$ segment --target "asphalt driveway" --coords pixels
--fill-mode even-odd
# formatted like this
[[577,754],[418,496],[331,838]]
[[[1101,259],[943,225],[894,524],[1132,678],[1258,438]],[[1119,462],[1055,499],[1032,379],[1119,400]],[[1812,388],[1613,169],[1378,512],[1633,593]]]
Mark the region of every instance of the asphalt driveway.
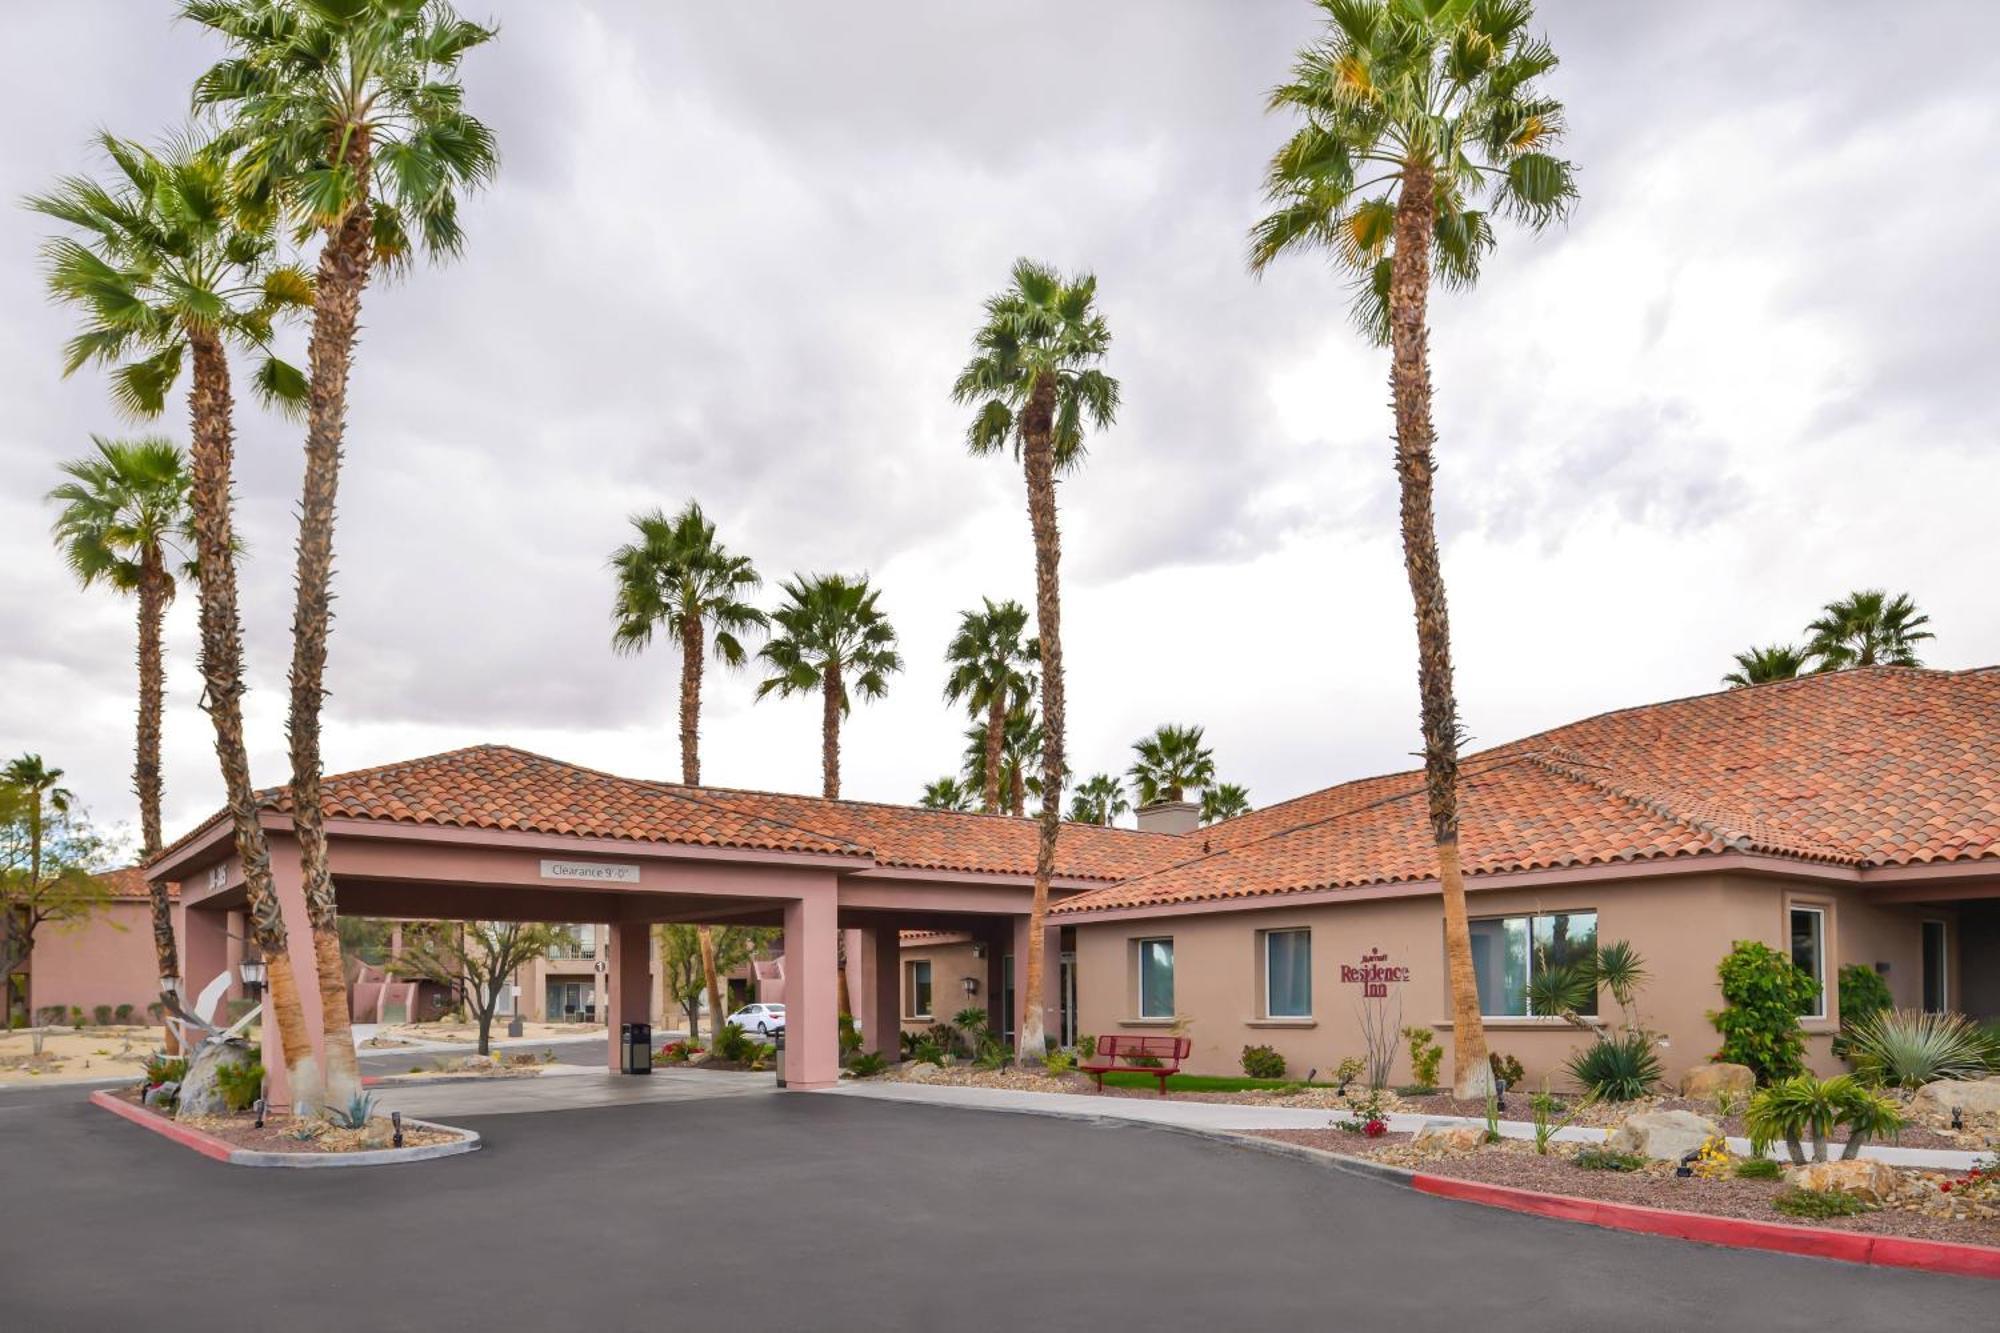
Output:
[[1495,1212],[1168,1131],[807,1095],[720,1097],[470,1119],[489,1145],[473,1155],[401,1168],[309,1172],[259,1171],[210,1162],[53,1089],[0,1102],[0,1195],[8,1204],[0,1261],[0,1325],[25,1330],[280,1328],[290,1330],[641,1328],[1205,1329],[1324,1328],[1616,1330],[1989,1328],[2000,1324],[2000,1285],[1704,1247]]

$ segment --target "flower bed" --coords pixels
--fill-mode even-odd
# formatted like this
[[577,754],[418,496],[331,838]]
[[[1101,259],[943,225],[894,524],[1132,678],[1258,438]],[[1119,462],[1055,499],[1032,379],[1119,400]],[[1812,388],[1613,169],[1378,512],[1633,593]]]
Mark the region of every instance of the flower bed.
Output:
[[[1964,1130],[1951,1131],[1947,1116],[1901,1092],[1890,1092],[1910,1121],[1899,1134],[1879,1141],[1901,1147],[1983,1151],[2000,1145],[2000,1124],[1992,1117],[1968,1116]],[[1632,1115],[1661,1110],[1686,1110],[1712,1120],[1727,1136],[1749,1137],[1743,1113],[1748,1097],[1739,1097],[1730,1116],[1718,1115],[1715,1101],[1671,1096],[1655,1096],[1624,1102],[1596,1102],[1582,1108],[1571,1123],[1581,1127],[1612,1128]],[[1424,1115],[1484,1118],[1485,1103],[1455,1100],[1448,1092],[1395,1097],[1393,1109]],[[1523,1120],[1530,1119],[1529,1090],[1511,1088],[1505,1099],[1502,1119]],[[1559,1096],[1564,1108],[1556,1114],[1559,1119],[1568,1114],[1576,1099]],[[1828,1141],[1837,1148],[1845,1140],[1836,1136]]]

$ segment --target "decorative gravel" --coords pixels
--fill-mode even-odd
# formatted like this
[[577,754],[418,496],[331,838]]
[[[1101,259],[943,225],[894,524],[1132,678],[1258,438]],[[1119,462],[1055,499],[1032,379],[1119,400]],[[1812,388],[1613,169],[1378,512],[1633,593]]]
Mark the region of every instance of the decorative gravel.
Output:
[[1535,1154],[1532,1144],[1513,1140],[1458,1154],[1418,1147],[1404,1134],[1372,1140],[1337,1130],[1261,1130],[1259,1137],[1311,1146],[1355,1157],[1370,1158],[1432,1174],[1573,1197],[1811,1227],[1894,1235],[2000,1247],[2000,1208],[1985,1205],[1986,1217],[1960,1211],[1968,1206],[1938,1188],[1939,1183],[1964,1179],[1949,1172],[1904,1172],[1905,1194],[1878,1210],[1846,1218],[1794,1219],[1775,1210],[1770,1201],[1789,1185],[1785,1180],[1678,1178],[1669,1162],[1628,1173],[1578,1168],[1569,1160],[1577,1145],[1554,1144],[1549,1156]]
[[[268,1116],[262,1129],[256,1127],[254,1115],[198,1116],[179,1120],[155,1108],[144,1108],[151,1114],[194,1128],[230,1143],[234,1147],[268,1152],[320,1154],[379,1150],[389,1145],[384,1141],[368,1142],[364,1131],[343,1129],[319,1117]],[[404,1147],[416,1147],[455,1142],[465,1136],[460,1132],[415,1125],[405,1120]],[[140,1103],[136,1094],[128,1092],[119,1094],[136,1105]],[[300,1137],[299,1130],[309,1131],[310,1137]]]

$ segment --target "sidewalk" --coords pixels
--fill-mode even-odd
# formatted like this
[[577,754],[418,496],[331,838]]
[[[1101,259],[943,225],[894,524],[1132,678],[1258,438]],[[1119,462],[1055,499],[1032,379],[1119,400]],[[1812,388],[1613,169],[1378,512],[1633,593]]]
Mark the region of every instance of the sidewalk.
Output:
[[[1164,1098],[1040,1092],[934,1084],[846,1080],[823,1094],[866,1097],[882,1100],[967,1109],[1232,1132],[1331,1128],[1341,1116],[1327,1110],[1233,1103],[1197,1102]],[[1866,1145],[1860,1155],[1892,1166],[1957,1171],[1969,1170],[1982,1154],[1969,1151],[1905,1148],[1891,1145]],[[1426,1123],[1484,1125],[1482,1119],[1394,1113],[1384,1117],[1392,1132],[1413,1132]],[[1557,1141],[1587,1143],[1603,1141],[1606,1129],[1570,1126],[1553,1135]],[[1532,1140],[1535,1131],[1529,1122],[1501,1120],[1498,1131],[1506,1138]],[[1752,1155],[1748,1140],[1734,1137],[1727,1139],[1731,1152],[1744,1156]]]

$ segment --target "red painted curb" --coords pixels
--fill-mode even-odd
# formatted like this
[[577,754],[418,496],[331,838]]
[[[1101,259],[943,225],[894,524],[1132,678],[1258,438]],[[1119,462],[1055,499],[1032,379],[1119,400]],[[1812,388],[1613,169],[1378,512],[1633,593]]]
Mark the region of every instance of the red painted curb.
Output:
[[235,1147],[224,1140],[191,1127],[180,1125],[115,1096],[110,1091],[100,1089],[91,1093],[89,1099],[92,1103],[128,1120],[216,1160],[230,1163],[236,1151]]
[[1550,1194],[1454,1178],[1419,1174],[1410,1177],[1411,1188],[1437,1196],[1613,1229],[1678,1238],[1729,1247],[1773,1251],[1851,1262],[2000,1280],[2000,1248],[1890,1236],[1872,1235],[1678,1211]]

